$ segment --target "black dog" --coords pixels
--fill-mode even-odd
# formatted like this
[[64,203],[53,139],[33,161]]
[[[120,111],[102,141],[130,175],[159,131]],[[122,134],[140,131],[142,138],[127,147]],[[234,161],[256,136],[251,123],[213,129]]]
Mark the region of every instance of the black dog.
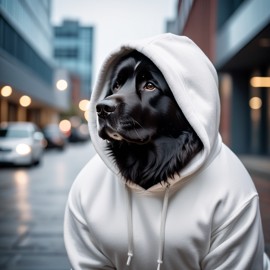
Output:
[[182,113],[171,92],[168,85],[159,69],[146,57],[137,51],[135,51],[122,58],[115,66],[109,84],[108,94],[106,98],[97,104],[96,108],[99,118],[99,136],[108,141],[108,148],[114,158],[122,176],[128,181],[132,181],[146,189],[173,176],[181,171],[187,164],[203,147],[202,143]]

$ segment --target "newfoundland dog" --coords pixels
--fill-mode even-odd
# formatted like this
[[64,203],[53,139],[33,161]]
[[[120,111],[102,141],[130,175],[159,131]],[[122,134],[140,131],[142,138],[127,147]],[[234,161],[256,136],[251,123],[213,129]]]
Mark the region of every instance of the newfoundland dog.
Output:
[[121,174],[127,181],[131,181],[146,189],[169,178],[173,178],[175,174],[180,174],[181,171],[187,164],[203,147],[202,143],[186,119],[178,105],[169,87],[162,74],[152,61],[137,51],[133,51],[119,60],[114,67],[108,86],[108,93],[105,99],[104,99],[96,105],[96,110],[98,115],[99,127],[99,136],[108,142],[108,150],[113,157],[119,169]]

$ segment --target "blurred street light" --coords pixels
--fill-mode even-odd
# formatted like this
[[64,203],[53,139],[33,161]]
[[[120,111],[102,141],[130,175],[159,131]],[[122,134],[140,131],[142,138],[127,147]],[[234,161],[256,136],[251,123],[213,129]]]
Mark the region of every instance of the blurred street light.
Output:
[[89,114],[88,110],[84,112],[84,116],[87,122],[89,119]]
[[251,86],[254,87],[270,87],[270,77],[261,77],[255,76],[257,77],[252,77],[250,81]]
[[70,131],[71,129],[71,125],[70,121],[65,119],[66,120],[62,120],[59,124],[59,127],[62,132],[66,133]]
[[28,107],[31,103],[31,98],[29,96],[25,95],[21,97],[20,100],[20,105],[24,107]]
[[89,108],[89,100],[83,99],[85,100],[81,100],[79,103],[79,106],[80,110],[85,111],[87,111]]
[[9,86],[8,85],[4,86],[1,90],[1,94],[3,97],[7,97],[11,95],[12,93],[12,88]]
[[262,101],[261,98],[257,97],[252,97],[249,102],[249,105],[251,109],[256,110],[260,109],[262,105]]
[[67,81],[62,79],[60,80],[58,80],[56,84],[57,89],[61,91],[63,91],[67,89],[68,85]]
[[89,105],[90,101],[88,100],[84,99],[79,102],[79,106],[80,110],[84,112],[84,117],[87,122],[88,120]]

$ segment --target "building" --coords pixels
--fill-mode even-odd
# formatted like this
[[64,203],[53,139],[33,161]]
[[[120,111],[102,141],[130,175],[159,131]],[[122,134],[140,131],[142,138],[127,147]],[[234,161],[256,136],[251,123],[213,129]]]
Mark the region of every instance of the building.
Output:
[[215,53],[215,40],[216,18],[216,12],[217,0],[205,0],[207,1],[199,0],[179,0],[178,3],[177,17],[175,22],[174,33],[188,36],[190,38],[196,43],[197,43],[211,61],[214,61]]
[[[80,26],[78,21],[64,20],[61,26],[54,26],[54,56],[57,63],[59,67],[65,68],[80,78],[80,99],[89,99],[90,97],[92,82],[93,51],[94,28],[90,27]],[[73,100],[76,104],[79,100]]]
[[[216,42],[216,55],[215,64],[217,69],[221,75],[221,92],[226,104],[230,107],[229,115],[224,117],[224,124],[229,128],[230,138],[230,143],[237,153],[246,154],[270,155],[270,52],[270,1],[266,0],[224,1],[218,0],[218,7],[217,33]],[[268,78],[268,83],[263,86],[261,82],[253,82],[256,76],[264,80]]]
[[222,106],[220,130],[224,141],[227,144],[238,154],[270,155],[270,41],[270,1],[266,0],[208,0],[204,1],[200,0],[178,0],[178,6],[177,17],[173,28],[175,33],[188,36],[196,42],[208,56],[215,66],[219,75],[221,103]]
[[49,0],[34,1],[0,0],[0,87],[1,91],[0,100],[0,121],[33,121],[41,127],[51,122],[58,122],[58,113],[69,108],[68,91],[58,92],[55,86],[55,77],[52,52],[53,52],[52,42],[53,34],[52,27],[50,23],[51,1]]

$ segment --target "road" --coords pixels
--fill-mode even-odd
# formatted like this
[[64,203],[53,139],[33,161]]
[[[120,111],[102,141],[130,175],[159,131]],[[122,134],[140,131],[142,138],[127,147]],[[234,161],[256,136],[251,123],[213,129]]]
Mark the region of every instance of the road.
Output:
[[[89,143],[82,144],[72,144],[64,151],[52,150],[46,151],[42,162],[40,166],[29,168],[12,167],[6,168],[0,168],[0,270],[65,270],[70,269],[63,242],[63,221],[65,205],[70,187],[76,176],[81,169],[94,154],[93,146]],[[253,175],[254,181],[260,196],[260,204],[265,237],[267,253],[270,255],[270,212],[269,208],[270,202],[270,180],[269,176],[263,176]]]
[[62,234],[63,220],[65,205],[70,187],[76,176],[81,169],[91,157],[94,153],[92,145],[89,142],[81,144],[70,144],[65,151],[51,150],[46,151],[40,166],[30,168],[12,167],[0,169],[0,269],[25,270],[65,270],[70,269],[64,246]]

